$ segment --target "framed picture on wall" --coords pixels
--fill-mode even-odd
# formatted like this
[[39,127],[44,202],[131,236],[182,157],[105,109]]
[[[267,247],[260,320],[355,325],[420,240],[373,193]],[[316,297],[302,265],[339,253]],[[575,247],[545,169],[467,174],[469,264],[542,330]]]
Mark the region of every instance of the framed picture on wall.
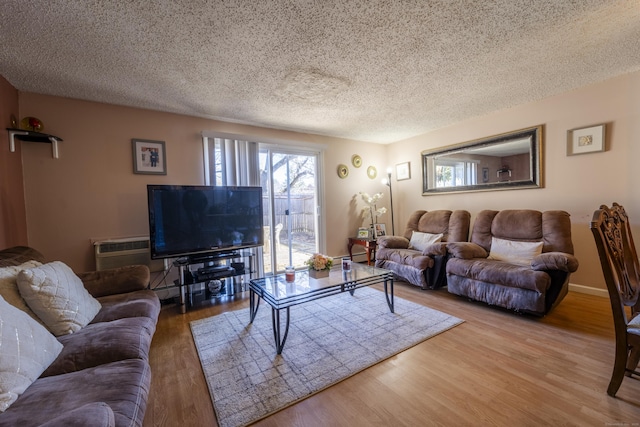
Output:
[[399,181],[403,180],[407,180],[411,178],[410,169],[410,162],[405,162],[396,165],[396,180]]
[[483,167],[482,170],[482,182],[485,183],[489,181],[489,168],[487,167]]
[[582,128],[570,130],[567,133],[567,156],[571,155],[605,151],[605,124],[598,125]]
[[383,223],[376,223],[374,228],[375,238],[380,238],[378,237],[386,236],[386,225]]
[[166,164],[165,141],[158,141],[138,139],[132,139],[133,161],[134,174],[145,174],[166,175],[167,173]]
[[358,238],[363,239],[367,239],[371,237],[369,234],[369,229],[365,228],[359,228],[357,235]]

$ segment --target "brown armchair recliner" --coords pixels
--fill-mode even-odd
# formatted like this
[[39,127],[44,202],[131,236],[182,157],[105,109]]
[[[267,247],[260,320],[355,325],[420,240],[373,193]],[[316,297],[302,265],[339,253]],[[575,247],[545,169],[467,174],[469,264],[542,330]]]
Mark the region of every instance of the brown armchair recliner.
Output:
[[[445,268],[447,257],[446,246],[448,242],[454,242],[467,241],[470,225],[470,213],[463,210],[438,210],[432,211],[418,210],[409,217],[404,234],[400,236],[388,236],[380,237],[377,241],[376,266],[393,271],[397,277],[410,283],[419,286],[423,289],[433,289],[446,285]],[[410,244],[414,231],[434,235],[442,234],[441,240],[437,243],[429,244],[423,249],[410,249]]]
[[446,268],[448,292],[515,311],[543,315],[547,313],[567,295],[570,274],[578,269],[578,260],[574,257],[569,213],[562,211],[510,210],[497,211],[485,210],[477,214],[469,243],[450,243],[447,247],[450,256]]

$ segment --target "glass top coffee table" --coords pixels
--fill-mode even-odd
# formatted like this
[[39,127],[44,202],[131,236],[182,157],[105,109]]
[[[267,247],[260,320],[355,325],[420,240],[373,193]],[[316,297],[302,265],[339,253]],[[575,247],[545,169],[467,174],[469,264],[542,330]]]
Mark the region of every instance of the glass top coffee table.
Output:
[[[385,296],[390,312],[394,313],[393,273],[389,270],[353,263],[351,272],[343,272],[340,267],[332,268],[328,277],[318,279],[310,277],[307,270],[296,271],[294,282],[286,282],[284,274],[275,275],[250,281],[250,323],[253,323],[258,310],[261,298],[272,307],[272,322],[273,332],[277,353],[281,354],[287,338],[290,320],[290,307],[348,291],[352,296],[356,289],[378,283],[383,283]],[[286,315],[284,331],[281,330],[280,310],[285,310]]]

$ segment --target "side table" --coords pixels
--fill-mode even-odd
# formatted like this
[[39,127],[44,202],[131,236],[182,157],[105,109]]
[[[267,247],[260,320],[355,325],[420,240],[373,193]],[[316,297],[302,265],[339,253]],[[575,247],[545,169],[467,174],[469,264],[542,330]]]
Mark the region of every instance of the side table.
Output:
[[351,261],[353,258],[352,253],[352,249],[354,245],[359,245],[364,247],[366,251],[367,259],[367,265],[371,265],[371,261],[375,260],[376,246],[376,239],[352,237],[348,237],[348,248],[349,254]]

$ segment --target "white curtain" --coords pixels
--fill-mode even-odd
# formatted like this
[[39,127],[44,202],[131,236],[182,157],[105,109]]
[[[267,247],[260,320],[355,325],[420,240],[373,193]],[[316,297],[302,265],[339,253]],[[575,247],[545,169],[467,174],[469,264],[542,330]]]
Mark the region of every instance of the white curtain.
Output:
[[203,133],[204,166],[205,180],[205,185],[252,186],[260,186],[259,160],[259,145],[257,142],[212,136],[208,136]]
[[228,139],[221,140],[224,144],[224,151],[225,167],[223,172],[226,177],[226,185],[243,186],[260,186],[259,159],[259,152],[258,143],[254,142]]

